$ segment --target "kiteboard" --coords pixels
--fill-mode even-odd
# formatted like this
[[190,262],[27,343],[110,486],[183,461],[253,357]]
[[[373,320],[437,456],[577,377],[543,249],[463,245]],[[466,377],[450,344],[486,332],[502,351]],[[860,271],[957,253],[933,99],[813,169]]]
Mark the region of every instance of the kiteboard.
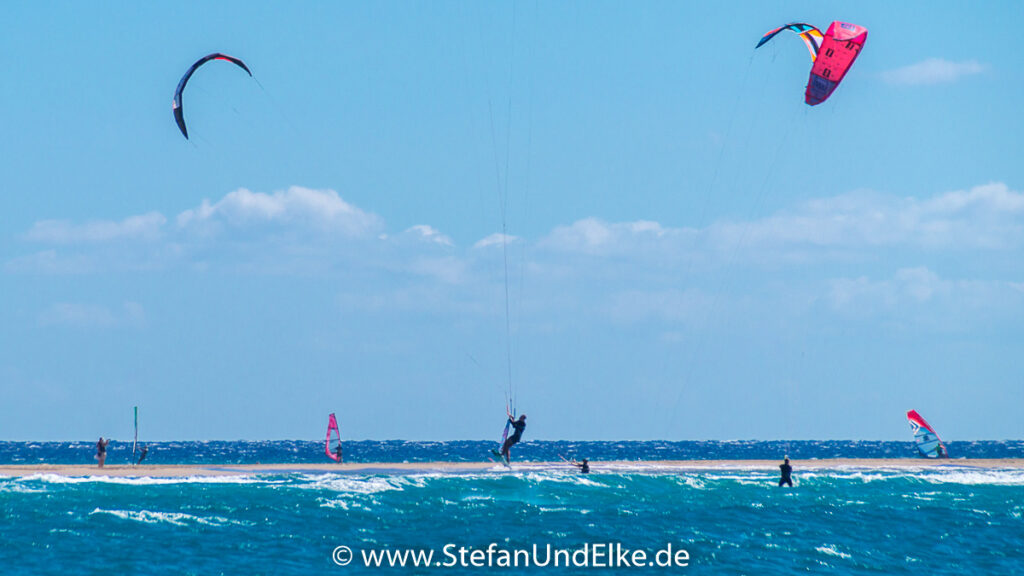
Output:
[[490,458],[496,462],[501,464],[510,469],[510,462],[505,459],[499,451],[495,449],[490,449]]

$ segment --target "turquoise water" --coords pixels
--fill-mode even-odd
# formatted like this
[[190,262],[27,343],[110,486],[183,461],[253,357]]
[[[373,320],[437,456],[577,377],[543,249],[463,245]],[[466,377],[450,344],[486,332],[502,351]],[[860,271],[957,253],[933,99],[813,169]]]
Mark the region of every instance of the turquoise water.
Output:
[[[603,573],[785,574],[800,572],[823,574],[1008,574],[1024,572],[1024,471],[996,469],[976,470],[952,465],[936,470],[795,470],[795,489],[776,488],[777,473],[762,470],[658,471],[598,467],[586,477],[561,467],[466,474],[311,474],[299,472],[222,478],[140,479],[67,478],[52,476],[0,479],[0,566],[3,574],[355,574],[379,570],[363,566],[361,553],[378,548],[434,550],[434,563],[450,560],[442,554],[446,545],[484,550],[493,541],[496,550],[530,549],[534,545],[575,551],[586,545],[616,542],[629,549],[656,552],[669,544],[690,554],[686,567],[616,567],[597,571]],[[386,570],[393,573],[590,573],[594,568],[406,567]],[[338,566],[331,555],[342,544],[351,548],[356,558],[346,566]]]

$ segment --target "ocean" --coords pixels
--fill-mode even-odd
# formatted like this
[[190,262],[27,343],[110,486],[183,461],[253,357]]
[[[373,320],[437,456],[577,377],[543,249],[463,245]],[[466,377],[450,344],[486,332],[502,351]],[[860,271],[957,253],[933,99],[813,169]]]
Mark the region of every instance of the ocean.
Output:
[[[977,469],[958,464],[957,457],[1021,458],[1023,442],[949,443],[952,460],[939,468],[818,468],[802,464],[794,470],[795,488],[777,488],[778,471],[739,467],[707,470],[648,469],[628,464],[630,460],[781,458],[784,449],[792,458],[910,457],[910,443],[824,442],[527,442],[512,454],[523,461],[557,461],[559,455],[595,460],[592,474],[582,476],[566,465],[495,467],[484,472],[441,474],[424,469],[410,472],[312,473],[301,469],[302,463],[324,463],[322,442],[152,442],[147,462],[165,464],[295,463],[294,471],[221,477],[149,478],[66,477],[48,474],[0,480],[0,574],[355,574],[377,572],[420,574],[562,573],[825,574],[1024,574],[1024,470],[1008,467]],[[368,462],[476,461],[494,443],[476,442],[346,442],[346,460]],[[92,443],[0,443],[0,464],[92,463]],[[127,463],[123,445],[112,443],[108,464]],[[375,567],[402,560],[406,567]],[[627,461],[606,467],[599,460]],[[519,566],[502,566],[514,558]]]

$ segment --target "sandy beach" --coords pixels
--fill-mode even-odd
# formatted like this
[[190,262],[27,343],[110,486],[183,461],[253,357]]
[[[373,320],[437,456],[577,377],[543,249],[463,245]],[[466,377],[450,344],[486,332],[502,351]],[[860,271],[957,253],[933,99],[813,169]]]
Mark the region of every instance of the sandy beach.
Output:
[[[300,463],[232,465],[110,465],[100,468],[94,465],[53,465],[37,464],[0,466],[0,476],[17,477],[51,474],[71,477],[94,476],[123,477],[152,477],[235,476],[296,473],[397,474],[431,473],[460,474],[479,472],[507,472],[568,468],[566,462],[514,462],[510,470],[492,462],[404,462],[304,464]],[[980,469],[1024,469],[1024,459],[964,459],[942,460],[907,459],[818,459],[814,460],[791,460],[795,472],[801,470],[854,468],[863,469],[938,469],[953,467],[962,467]],[[774,460],[676,460],[672,461],[617,461],[591,462],[592,472],[609,471],[655,472],[730,470],[764,470],[776,471],[781,462]]]

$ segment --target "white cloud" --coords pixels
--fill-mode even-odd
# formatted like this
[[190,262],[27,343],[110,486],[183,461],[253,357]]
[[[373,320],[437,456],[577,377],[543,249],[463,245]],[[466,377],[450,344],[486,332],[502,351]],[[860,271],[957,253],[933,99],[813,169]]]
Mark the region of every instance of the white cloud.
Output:
[[834,279],[829,282],[829,292],[827,300],[834,310],[869,316],[873,313],[901,314],[923,306],[939,307],[950,313],[970,317],[974,310],[993,308],[993,304],[1010,305],[1015,302],[1019,305],[1023,297],[1017,285],[1011,282],[950,279],[941,277],[937,273],[926,267],[901,268],[889,279],[873,280],[865,276]]
[[150,212],[145,214],[128,217],[120,221],[93,221],[82,224],[75,224],[66,220],[45,220],[36,222],[26,234],[27,239],[36,242],[55,244],[97,243],[121,240],[144,240],[151,241],[159,238],[166,219],[163,215],[157,212]]
[[241,228],[268,224],[310,226],[351,236],[360,236],[377,233],[383,224],[377,216],[365,212],[341,199],[334,190],[315,190],[294,186],[286,190],[267,194],[241,189],[231,192],[215,203],[205,200],[196,208],[183,211],[177,218],[177,223],[180,228],[199,227],[213,223],[222,223],[230,227]]
[[405,234],[427,242],[450,247],[454,246],[454,242],[448,237],[444,235],[429,225],[416,225],[406,229]]
[[[520,238],[493,234],[474,243],[476,250],[513,242],[530,251],[530,273],[570,281],[607,280],[628,275],[641,281],[673,274],[706,273],[710,267],[732,267],[738,260],[768,264],[872,258],[882,248],[953,252],[976,250],[1009,252],[1024,245],[1024,195],[999,182],[922,198],[904,197],[861,191],[815,199],[756,220],[718,222],[702,228],[672,227],[649,220],[612,222],[590,217],[553,229],[529,247]],[[27,273],[77,273],[115,269],[163,269],[181,264],[203,270],[220,266],[253,272],[276,273],[337,269],[337,265],[350,272],[403,271],[449,283],[465,283],[490,270],[490,253],[459,250],[453,239],[428,224],[415,225],[397,234],[387,234],[381,219],[343,201],[335,192],[294,187],[268,195],[240,189],[180,214],[178,226],[166,226],[164,217],[154,212],[121,220],[80,224],[49,220],[36,223],[25,237],[33,241],[69,245],[9,259],[5,266],[8,271]],[[615,265],[600,266],[572,256],[615,259]],[[328,235],[345,241],[322,241],[325,229]],[[148,242],[135,242],[136,238],[153,238]]]
[[609,223],[599,219],[588,218],[579,220],[568,226],[557,227],[544,239],[540,242],[541,246],[563,251],[578,252],[598,255],[599,254],[621,253],[636,248],[640,245],[656,242],[668,242],[688,239],[694,236],[695,230],[682,228],[672,229],[663,227],[658,223],[650,221],[638,221],[615,223]]
[[955,82],[962,77],[981,73],[987,70],[986,66],[974,60],[968,60],[957,62],[950,61],[939,58],[931,58],[924,61],[889,71],[883,73],[883,78],[887,83],[905,85],[930,85]]
[[514,243],[520,239],[516,236],[499,233],[494,233],[476,242],[472,247],[479,249],[494,246],[500,246]]
[[702,229],[670,228],[648,221],[610,223],[591,218],[556,228],[540,242],[541,246],[560,251],[605,256],[627,254],[648,256],[742,251],[759,254],[832,249],[848,250],[881,246],[898,246],[922,248],[1008,249],[1024,244],[1024,194],[1012,191],[1003,183],[991,183],[964,191],[954,191],[923,199],[897,197],[868,192],[856,192],[809,201],[795,208],[756,220],[719,222]]

